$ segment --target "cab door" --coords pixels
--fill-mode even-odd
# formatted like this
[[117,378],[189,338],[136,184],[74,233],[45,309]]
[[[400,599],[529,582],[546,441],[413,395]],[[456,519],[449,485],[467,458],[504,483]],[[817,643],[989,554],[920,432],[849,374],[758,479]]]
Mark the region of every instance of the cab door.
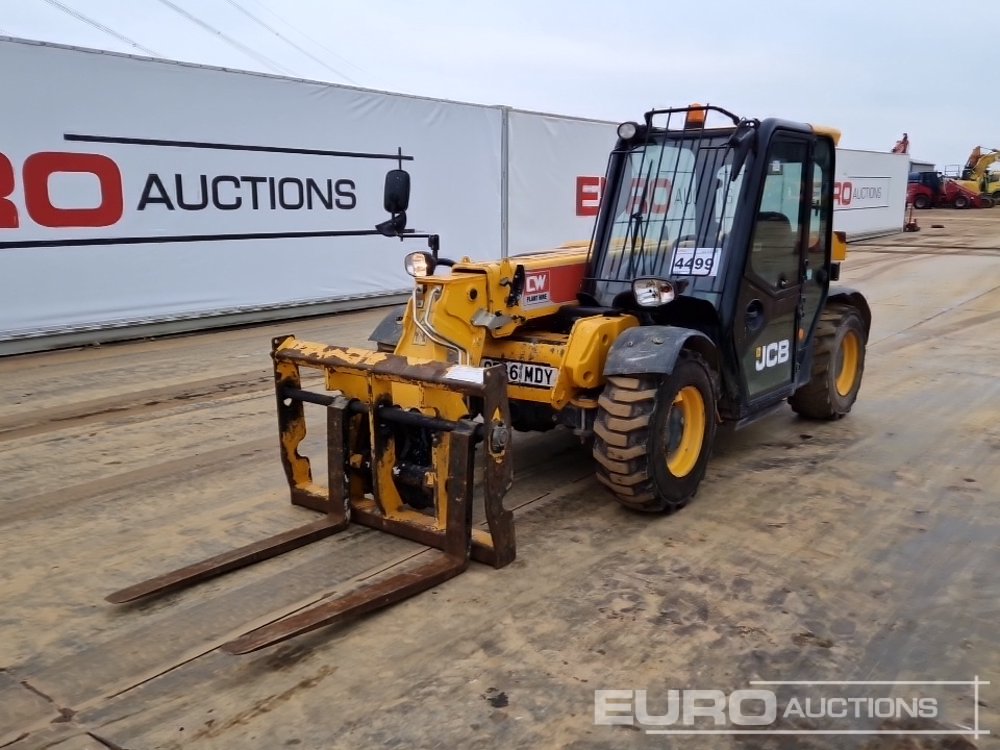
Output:
[[797,364],[798,333],[802,311],[806,217],[808,208],[812,205],[812,189],[808,191],[810,136],[778,130],[771,138],[765,164],[763,185],[757,205],[746,264],[734,322],[734,336],[745,387],[745,396],[752,410],[788,396],[794,384]]
[[[820,137],[813,143],[811,179],[809,192],[811,199],[808,215],[808,238],[805,248],[802,277],[802,299],[799,329],[801,331],[799,341],[811,341],[826,299],[829,287],[831,263],[831,241],[833,214],[833,190],[835,147],[832,139]],[[802,367],[807,347],[801,347],[797,354],[797,364]]]

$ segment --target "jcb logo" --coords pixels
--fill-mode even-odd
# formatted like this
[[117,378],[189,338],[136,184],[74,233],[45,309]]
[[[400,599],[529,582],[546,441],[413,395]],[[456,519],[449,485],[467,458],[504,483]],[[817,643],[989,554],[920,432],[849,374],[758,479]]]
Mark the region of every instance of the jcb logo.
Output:
[[787,339],[756,347],[755,356],[755,369],[759,372],[771,367],[787,362],[789,358],[790,348],[790,341]]

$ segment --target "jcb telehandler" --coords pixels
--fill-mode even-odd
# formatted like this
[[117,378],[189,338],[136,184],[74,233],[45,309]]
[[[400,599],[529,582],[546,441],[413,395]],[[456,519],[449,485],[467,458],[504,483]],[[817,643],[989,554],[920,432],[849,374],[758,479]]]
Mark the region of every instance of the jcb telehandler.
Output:
[[[719,424],[744,425],[786,402],[803,417],[834,420],[850,412],[860,386],[872,313],[860,291],[833,287],[847,246],[832,226],[836,130],[773,119],[742,119],[719,107],[696,106],[648,111],[641,123],[623,122],[609,161],[599,213],[589,245],[481,262],[440,258],[436,235],[416,235],[405,228],[410,178],[401,168],[387,174],[385,207],[392,215],[378,230],[389,236],[428,238],[430,250],[407,254],[404,265],[416,282],[406,308],[391,313],[372,335],[380,351],[335,347],[284,336],[272,341],[281,452],[293,503],[325,513],[319,521],[114,593],[109,599],[118,603],[174,589],[286,551],[343,529],[352,521],[432,546],[415,567],[375,577],[359,587],[240,637],[223,647],[240,654],[405,598],[464,571],[470,558],[502,567],[515,558],[512,515],[501,502],[511,480],[511,430],[544,430],[563,424],[591,441],[598,479],[623,506],[642,511],[673,511],[685,505],[699,489]],[[314,483],[309,462],[298,450],[306,431],[303,403],[319,404],[327,411],[327,487]],[[481,443],[485,529],[472,522],[476,446]],[[323,373],[324,393],[302,389],[302,367]]]

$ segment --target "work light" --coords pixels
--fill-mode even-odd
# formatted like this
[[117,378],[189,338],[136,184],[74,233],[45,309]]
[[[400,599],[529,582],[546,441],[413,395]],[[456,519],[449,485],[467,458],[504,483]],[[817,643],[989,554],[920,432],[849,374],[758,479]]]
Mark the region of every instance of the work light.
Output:
[[623,140],[629,140],[635,137],[638,131],[638,124],[630,121],[619,124],[617,131],[618,137]]
[[404,261],[404,267],[407,273],[412,276],[418,278],[432,275],[435,267],[433,256],[429,253],[421,251],[416,251],[405,256]]
[[643,307],[656,307],[667,303],[673,300],[675,296],[674,286],[669,282],[656,278],[638,278],[633,281],[632,287],[637,304]]

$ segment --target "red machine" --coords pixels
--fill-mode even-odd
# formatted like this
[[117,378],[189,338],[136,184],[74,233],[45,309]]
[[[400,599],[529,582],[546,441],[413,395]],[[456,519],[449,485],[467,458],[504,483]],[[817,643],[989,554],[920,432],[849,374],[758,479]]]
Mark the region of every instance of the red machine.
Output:
[[956,182],[936,172],[910,173],[907,190],[907,203],[918,209],[925,209],[934,207],[951,206],[961,209],[972,207],[979,208],[992,207],[993,203],[989,197],[971,191]]

